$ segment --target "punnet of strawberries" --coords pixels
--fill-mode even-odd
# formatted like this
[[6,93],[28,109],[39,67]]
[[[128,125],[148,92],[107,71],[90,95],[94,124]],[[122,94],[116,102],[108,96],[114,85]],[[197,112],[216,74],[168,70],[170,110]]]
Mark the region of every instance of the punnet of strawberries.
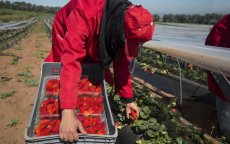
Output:
[[84,128],[87,133],[88,134],[92,134],[105,135],[106,133],[105,122],[103,121],[102,120],[101,116],[97,115],[86,116],[79,114],[78,113],[77,117],[82,123],[82,124]]
[[76,107],[78,112],[86,116],[94,114],[102,114],[104,110],[103,103],[103,96],[96,96],[86,95],[84,96],[79,96],[78,98],[77,105]]
[[60,86],[60,81],[57,79],[52,79],[48,81],[45,86],[46,94],[47,97],[55,96],[58,97],[59,95],[60,89],[59,84]]
[[58,114],[59,112],[59,104],[58,100],[57,100],[53,98],[48,98],[50,99],[45,100],[41,103],[40,110],[40,115],[51,115]]
[[59,132],[60,121],[59,118],[46,118],[42,119],[44,118],[40,119],[38,126],[35,129],[35,133],[37,137],[44,136],[52,135],[60,133]]
[[78,86],[78,94],[79,96],[82,95],[94,94],[95,96],[99,96],[102,92],[102,84],[101,86],[100,82],[96,81],[91,81],[86,77],[84,77],[79,81]]
[[[105,123],[102,119],[104,108],[103,104],[104,98],[102,95],[102,85],[97,81],[92,81],[87,78],[88,77],[84,77],[79,81],[78,86],[78,92],[76,95],[78,98],[77,105],[76,103],[76,108],[77,118],[82,122],[83,126],[88,134],[92,134],[105,135],[106,133]],[[60,81],[57,79],[49,79],[45,84],[45,93],[46,97],[41,101],[40,108],[39,118],[40,118],[36,124],[34,131],[36,137],[54,135],[54,134],[58,134],[59,130],[60,122],[60,118],[59,111],[60,113],[59,105],[59,101]]]

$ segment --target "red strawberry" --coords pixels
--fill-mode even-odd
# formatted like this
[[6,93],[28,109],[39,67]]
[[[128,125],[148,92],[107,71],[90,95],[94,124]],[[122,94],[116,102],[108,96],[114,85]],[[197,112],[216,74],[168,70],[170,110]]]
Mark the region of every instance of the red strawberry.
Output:
[[84,110],[86,111],[82,112],[85,117],[86,115],[86,117],[93,114],[93,110],[91,109],[87,109],[89,110]]
[[130,115],[130,119],[134,120],[138,119],[136,111],[132,110],[131,109]]
[[106,134],[106,130],[105,129],[101,129],[97,131],[97,134],[101,135],[105,135]]
[[101,122],[101,119],[98,117],[94,117],[92,120],[91,125],[94,126]]
[[44,129],[42,132],[41,130],[40,136],[47,136],[51,134],[51,128],[48,128]]
[[53,104],[49,104],[47,107],[47,111],[50,115],[54,113],[55,109]]
[[47,114],[47,110],[46,106],[42,105],[40,109],[40,115],[46,115]]
[[176,106],[172,106],[171,111],[175,113],[178,111],[177,107]]
[[58,114],[59,109],[59,105],[58,101],[52,98],[49,98],[49,99],[42,102],[40,109],[40,115],[48,115],[46,114],[50,115],[54,114]]
[[89,117],[85,117],[84,122],[83,120],[83,124],[82,122],[84,128],[92,126],[91,125],[92,119]]
[[48,97],[53,95],[54,96],[58,96],[59,94],[59,90],[60,92],[59,87],[59,80],[55,79],[53,79],[49,80],[46,84],[46,94]]
[[58,119],[56,120],[55,121],[55,122],[53,126],[52,127],[52,133],[54,134],[58,134],[59,132],[60,120]]
[[40,120],[39,125],[35,128],[35,132],[36,136],[44,136],[45,133],[43,132],[47,127],[48,123],[49,125],[49,120],[45,119],[41,119],[43,120]]
[[91,126],[92,127],[89,127],[85,128],[86,132],[89,134],[96,134],[97,129],[96,128]]

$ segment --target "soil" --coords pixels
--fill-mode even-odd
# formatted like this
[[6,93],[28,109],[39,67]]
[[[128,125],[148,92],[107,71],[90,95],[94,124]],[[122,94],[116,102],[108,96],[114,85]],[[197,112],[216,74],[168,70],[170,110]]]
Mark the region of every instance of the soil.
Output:
[[[12,47],[4,51],[5,54],[0,54],[0,94],[8,92],[12,89],[16,90],[16,93],[9,97],[5,99],[0,99],[0,143],[9,144],[20,144],[25,143],[24,138],[25,132],[30,116],[35,98],[36,97],[37,87],[31,87],[25,84],[24,80],[27,79],[34,79],[38,80],[40,75],[40,66],[44,59],[48,54],[51,47],[50,39],[45,26],[41,18],[31,29],[27,36]],[[183,107],[183,112],[186,119],[197,126],[204,128],[209,135],[211,133],[212,125],[215,125],[214,131],[213,133],[219,132],[216,126],[216,116],[215,109],[207,105],[198,102],[194,103],[189,102],[185,101]],[[26,78],[25,79],[18,75],[24,71],[26,67],[30,67],[33,74],[33,78]],[[21,57],[17,64],[11,64],[15,56]],[[16,126],[11,126],[14,119],[17,119]]]
[[[33,105],[36,95],[37,87],[31,87],[26,85],[22,77],[17,75],[25,70],[25,67],[30,67],[34,77],[27,79],[33,79],[38,80],[40,76],[40,66],[43,61],[43,58],[47,56],[48,53],[51,48],[51,44],[44,24],[42,19],[33,25],[26,37],[20,41],[12,47],[6,50],[4,50],[4,54],[0,56],[0,78],[1,76],[0,85],[0,94],[8,92],[12,89],[16,90],[15,94],[5,99],[0,99],[0,135],[0,143],[9,144],[21,144],[25,143],[24,138],[25,129],[27,126],[32,109]],[[17,56],[22,57],[17,64],[11,64],[13,60],[14,56],[13,55]],[[10,124],[14,119],[19,120],[16,122],[16,126],[10,126]]]

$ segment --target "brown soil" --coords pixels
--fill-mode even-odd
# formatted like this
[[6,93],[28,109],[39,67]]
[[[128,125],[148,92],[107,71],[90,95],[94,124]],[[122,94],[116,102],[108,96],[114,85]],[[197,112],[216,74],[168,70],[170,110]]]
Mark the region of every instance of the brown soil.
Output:
[[[50,39],[48,37],[45,26],[42,19],[34,25],[28,35],[14,46],[4,51],[5,55],[0,55],[0,94],[10,91],[10,89],[15,89],[17,93],[5,99],[0,99],[0,143],[5,144],[20,144],[25,143],[24,138],[25,133],[25,129],[27,126],[32,109],[33,105],[36,95],[37,87],[32,87],[28,86],[24,83],[24,79],[20,76],[17,75],[25,70],[25,67],[32,67],[33,77],[28,79],[39,79],[40,73],[40,67],[43,60],[47,55],[51,47]],[[209,106],[201,103],[193,103],[185,101],[183,106],[183,110],[185,118],[195,125],[204,128],[209,135],[211,133],[212,125],[215,125],[214,132],[212,133],[218,133],[218,129],[216,127],[216,117],[215,110]],[[16,65],[11,64],[13,60],[14,56],[13,55],[22,57]],[[13,119],[18,119],[16,126],[8,126]],[[7,80],[5,79],[10,78]]]
[[[12,47],[4,51],[5,54],[0,56],[0,90],[0,94],[8,92],[12,89],[16,90],[15,94],[5,99],[0,99],[0,134],[0,143],[9,144],[20,144],[25,143],[24,138],[24,133],[28,123],[29,117],[31,113],[33,105],[36,95],[37,87],[32,87],[28,86],[24,83],[24,78],[17,75],[23,72],[27,66],[32,68],[33,77],[25,79],[34,79],[38,80],[40,75],[40,66],[42,62],[44,57],[46,57],[51,47],[50,39],[49,39],[42,19],[34,25],[31,29],[27,36],[22,40]],[[11,54],[22,57],[17,64],[11,64],[13,60],[14,56]],[[10,122],[14,119],[18,120],[16,126],[9,126]],[[2,77],[13,78],[8,81]]]

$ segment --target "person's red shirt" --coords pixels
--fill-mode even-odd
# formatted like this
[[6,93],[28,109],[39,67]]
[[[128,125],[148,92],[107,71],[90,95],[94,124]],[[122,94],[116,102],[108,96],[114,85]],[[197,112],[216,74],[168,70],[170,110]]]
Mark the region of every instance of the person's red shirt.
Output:
[[[87,58],[94,62],[98,62],[99,58],[98,43],[100,23],[105,3],[105,0],[71,0],[68,4],[63,7],[56,15],[54,19],[53,27],[52,32],[52,49],[49,55],[45,60],[47,62],[62,62],[62,67],[60,77],[60,99],[61,109],[74,109],[77,101],[77,84],[80,79],[82,71],[81,64]],[[113,63],[114,73],[114,81],[116,94],[117,94],[127,99],[132,99],[133,95],[131,80],[131,77],[129,69],[129,59],[126,57],[124,49],[120,48],[118,53],[118,57],[116,59]],[[110,84],[112,79],[111,75],[107,75],[110,79]]]
[[[227,15],[216,23],[213,27],[207,38],[205,43],[206,45],[215,46],[230,48],[230,14]],[[210,91],[225,100],[226,100],[230,101],[227,97],[221,90],[217,83],[209,71],[208,74],[208,87]],[[230,81],[230,78],[228,78],[229,79]]]

